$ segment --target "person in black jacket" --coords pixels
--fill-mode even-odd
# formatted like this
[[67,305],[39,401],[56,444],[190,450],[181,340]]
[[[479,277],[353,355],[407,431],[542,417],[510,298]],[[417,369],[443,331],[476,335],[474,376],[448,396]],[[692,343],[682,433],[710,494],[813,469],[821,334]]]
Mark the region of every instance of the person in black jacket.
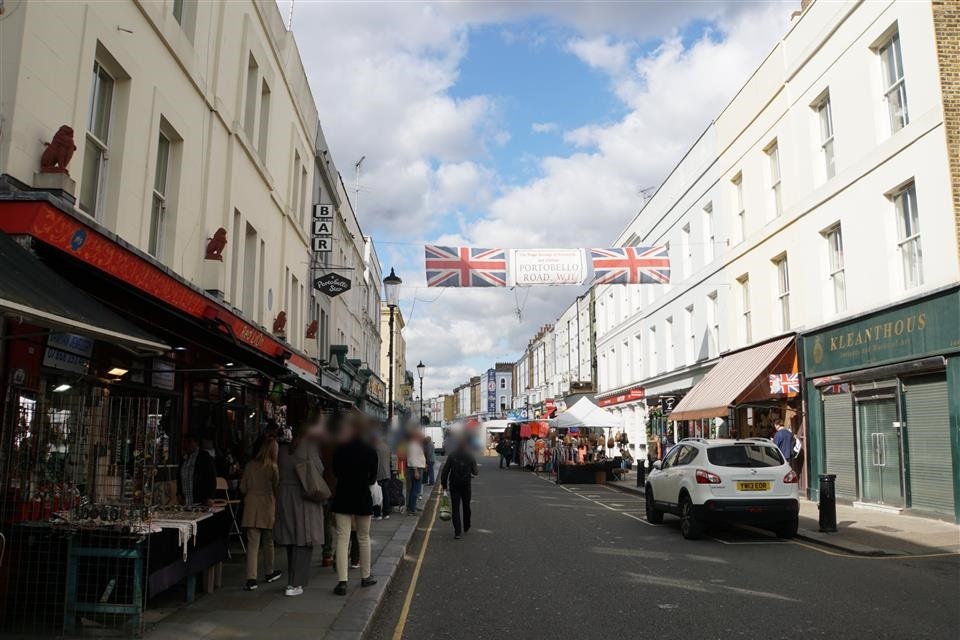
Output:
[[449,490],[452,504],[452,518],[456,540],[461,538],[461,532],[467,533],[471,526],[471,509],[470,505],[472,490],[471,483],[473,477],[478,475],[478,466],[474,457],[470,451],[467,437],[461,437],[456,442],[454,451],[448,455],[441,470],[441,485],[444,490]]
[[356,527],[361,573],[361,587],[368,587],[377,583],[371,575],[370,542],[369,534],[373,510],[373,501],[369,486],[376,482],[378,469],[378,455],[368,438],[369,426],[363,414],[355,414],[349,418],[345,427],[351,430],[347,440],[336,448],[333,455],[333,472],[336,478],[336,488],[331,507],[335,520],[337,539],[335,562],[339,581],[334,590],[336,595],[346,595],[347,587],[350,537],[352,528]]
[[208,452],[200,449],[198,437],[192,433],[184,436],[183,445],[184,457],[179,469],[177,477],[178,482],[177,493],[185,505],[200,504],[211,506],[216,489],[217,478],[214,459]]

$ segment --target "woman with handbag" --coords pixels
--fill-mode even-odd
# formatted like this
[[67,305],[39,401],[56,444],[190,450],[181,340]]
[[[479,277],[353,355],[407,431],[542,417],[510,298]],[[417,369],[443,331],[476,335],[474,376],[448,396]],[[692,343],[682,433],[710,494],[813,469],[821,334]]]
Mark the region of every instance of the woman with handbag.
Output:
[[240,485],[240,491],[243,495],[243,514],[241,524],[246,533],[247,545],[246,561],[247,575],[245,590],[251,591],[257,588],[259,550],[262,548],[266,572],[264,581],[271,583],[280,578],[281,572],[274,569],[274,546],[272,532],[276,517],[276,503],[275,494],[279,484],[278,460],[278,445],[275,440],[265,439],[253,459],[245,467]]
[[376,482],[378,470],[378,455],[368,438],[369,425],[362,415],[354,413],[346,426],[352,431],[348,440],[336,448],[333,457],[333,471],[337,481],[337,489],[331,507],[336,522],[337,544],[335,559],[338,581],[333,593],[346,596],[348,580],[348,567],[351,530],[356,528],[361,574],[361,587],[368,587],[377,584],[371,573],[370,529],[373,510],[373,501],[370,486]]
[[293,437],[291,441],[280,446],[278,458],[279,484],[277,499],[277,516],[274,528],[274,541],[287,549],[288,583],[285,592],[286,596],[300,596],[309,582],[313,545],[322,545],[324,540],[323,502],[330,498],[330,491],[323,479],[323,467],[319,453],[319,437],[322,428],[318,419],[310,417],[306,399],[288,399],[287,408],[288,422],[293,425]]

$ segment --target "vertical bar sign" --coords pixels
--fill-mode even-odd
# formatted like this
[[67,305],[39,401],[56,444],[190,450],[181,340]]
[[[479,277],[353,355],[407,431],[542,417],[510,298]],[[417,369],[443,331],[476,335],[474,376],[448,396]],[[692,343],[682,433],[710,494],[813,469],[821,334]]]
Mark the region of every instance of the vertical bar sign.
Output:
[[313,227],[312,236],[312,248],[314,252],[321,253],[328,253],[332,252],[332,243],[334,216],[334,205],[319,203],[314,205],[312,225]]

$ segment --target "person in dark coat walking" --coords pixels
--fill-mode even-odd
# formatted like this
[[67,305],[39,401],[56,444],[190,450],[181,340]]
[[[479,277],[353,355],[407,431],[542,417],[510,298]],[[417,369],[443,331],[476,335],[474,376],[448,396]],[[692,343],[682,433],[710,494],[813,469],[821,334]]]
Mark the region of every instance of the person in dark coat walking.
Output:
[[463,436],[456,442],[454,451],[448,455],[441,470],[440,478],[442,489],[449,490],[452,504],[452,519],[456,539],[461,539],[461,533],[467,533],[471,526],[471,518],[472,478],[478,475],[478,466],[474,457],[470,451],[467,438]]
[[374,506],[374,519],[389,519],[391,511],[390,499],[388,494],[389,490],[389,482],[391,478],[391,463],[392,453],[390,448],[378,430],[375,427],[372,432],[372,442],[376,450],[378,457],[378,463],[377,482],[381,488],[383,496],[382,505],[378,507]]
[[347,589],[349,549],[351,530],[356,528],[361,574],[361,587],[368,587],[377,583],[371,574],[370,541],[370,528],[373,510],[373,501],[369,486],[376,482],[379,468],[379,459],[376,449],[368,442],[369,424],[361,414],[353,414],[347,422],[346,428],[353,430],[348,440],[336,448],[333,457],[333,471],[337,481],[337,489],[330,508],[335,517],[337,540],[335,559],[338,581],[333,593],[346,596]]
[[274,541],[287,549],[288,583],[284,595],[292,597],[301,595],[310,578],[310,567],[314,545],[322,545],[324,541],[324,518],[322,504],[304,498],[304,488],[297,470],[298,465],[311,465],[322,475],[323,467],[319,452],[319,440],[323,425],[316,417],[311,415],[305,398],[294,397],[287,401],[287,416],[289,423],[293,425],[293,438],[291,442],[280,445],[278,458],[279,482],[276,500],[276,520],[273,533]]
[[200,504],[211,506],[216,489],[217,477],[214,459],[207,451],[200,449],[198,437],[194,434],[187,434],[184,438],[183,445],[184,457],[177,474],[178,483],[177,492],[185,505]]

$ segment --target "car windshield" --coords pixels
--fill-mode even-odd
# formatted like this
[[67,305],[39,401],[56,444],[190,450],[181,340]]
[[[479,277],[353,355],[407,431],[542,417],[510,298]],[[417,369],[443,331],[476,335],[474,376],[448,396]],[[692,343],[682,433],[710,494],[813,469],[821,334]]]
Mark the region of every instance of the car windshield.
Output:
[[784,461],[778,449],[774,446],[759,444],[735,444],[722,446],[712,447],[707,450],[708,460],[712,465],[727,467],[772,467],[782,465]]

